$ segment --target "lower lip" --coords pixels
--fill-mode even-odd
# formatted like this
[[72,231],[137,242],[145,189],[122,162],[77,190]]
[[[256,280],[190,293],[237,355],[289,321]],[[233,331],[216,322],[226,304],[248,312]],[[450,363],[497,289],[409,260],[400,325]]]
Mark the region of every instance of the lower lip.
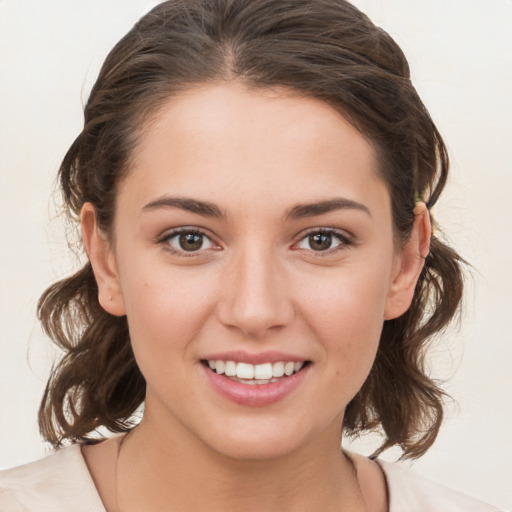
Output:
[[220,375],[201,364],[204,372],[215,390],[223,396],[241,405],[259,407],[272,404],[281,400],[299,386],[309,370],[310,365],[305,366],[298,372],[288,377],[283,378],[276,382],[265,384],[258,384],[252,385],[239,383],[230,379],[224,375]]

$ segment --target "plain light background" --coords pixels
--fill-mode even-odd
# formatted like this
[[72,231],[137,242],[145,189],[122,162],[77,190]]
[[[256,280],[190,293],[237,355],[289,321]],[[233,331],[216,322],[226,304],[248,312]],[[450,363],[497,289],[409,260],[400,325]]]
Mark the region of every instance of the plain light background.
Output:
[[[511,377],[512,339],[509,323],[512,317],[512,208],[510,199],[512,188],[512,0],[356,0],[356,4],[395,38],[410,60],[414,82],[449,147],[453,165],[450,184],[435,213],[454,245],[475,268],[468,286],[461,328],[447,332],[436,344],[432,360],[433,374],[448,381],[445,387],[458,403],[448,404],[445,426],[432,450],[414,465],[414,470],[502,507],[512,507]],[[56,351],[41,333],[35,317],[36,300],[47,285],[68,273],[77,264],[66,247],[63,224],[51,200],[57,168],[65,152],[82,127],[82,107],[106,53],[140,16],[158,2],[141,0],[0,0],[0,469],[35,459],[48,452],[38,435],[35,413]],[[354,443],[360,450],[369,454],[376,441],[371,438]]]

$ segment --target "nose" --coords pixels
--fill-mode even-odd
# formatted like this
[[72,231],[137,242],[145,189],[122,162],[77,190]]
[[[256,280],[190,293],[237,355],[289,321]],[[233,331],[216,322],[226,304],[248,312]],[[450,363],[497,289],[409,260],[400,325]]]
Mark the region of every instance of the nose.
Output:
[[220,322],[229,328],[239,330],[247,337],[256,339],[261,338],[271,330],[277,330],[284,327],[290,323],[294,316],[294,309],[282,266],[276,257],[271,254],[269,247],[258,250],[250,249],[244,250],[241,254],[234,256],[222,277],[222,300],[219,301],[217,310]]

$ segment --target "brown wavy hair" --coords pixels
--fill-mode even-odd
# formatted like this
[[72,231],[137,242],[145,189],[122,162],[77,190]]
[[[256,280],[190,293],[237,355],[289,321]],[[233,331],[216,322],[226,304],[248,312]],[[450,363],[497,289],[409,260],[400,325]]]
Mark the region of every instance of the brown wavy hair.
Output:
[[[237,80],[252,88],[287,87],[301,94],[327,102],[372,142],[379,159],[379,170],[391,194],[394,229],[398,244],[408,240],[414,220],[415,198],[422,197],[430,210],[436,203],[446,183],[449,165],[446,148],[440,135],[411,82],[407,59],[392,38],[346,0],[170,0],[157,5],[126,34],[107,56],[86,105],[84,127],[63,159],[58,175],[69,217],[76,222],[84,202],[91,202],[96,209],[100,227],[108,233],[114,215],[118,185],[129,170],[129,164],[144,125],[169,97],[194,85]],[[145,382],[133,357],[126,317],[114,317],[103,310],[98,301],[98,288],[89,262],[75,274],[48,287],[38,303],[38,315],[47,334],[64,350],[64,356],[52,371],[39,409],[39,423],[43,437],[57,447],[67,440],[74,442],[96,442],[100,427],[116,432],[125,432],[134,426],[133,414],[145,399]],[[418,457],[428,449],[436,438],[443,416],[443,390],[426,373],[425,356],[429,341],[444,329],[457,312],[463,291],[462,259],[438,237],[434,237],[409,310],[399,318],[385,322],[375,363],[364,385],[347,407],[343,430],[349,435],[379,429],[385,439],[378,452],[395,445],[402,447],[404,457]]]

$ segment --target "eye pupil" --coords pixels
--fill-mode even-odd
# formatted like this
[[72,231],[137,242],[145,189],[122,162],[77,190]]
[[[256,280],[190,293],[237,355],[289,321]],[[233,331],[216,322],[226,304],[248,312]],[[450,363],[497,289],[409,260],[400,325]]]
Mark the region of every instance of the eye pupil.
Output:
[[332,235],[323,233],[315,233],[317,234],[310,235],[309,238],[310,247],[314,250],[318,251],[322,251],[326,250],[330,248],[332,243]]
[[186,251],[191,251],[198,250],[202,247],[203,241],[203,236],[199,234],[190,233],[186,233],[179,236],[179,244],[182,249]]

